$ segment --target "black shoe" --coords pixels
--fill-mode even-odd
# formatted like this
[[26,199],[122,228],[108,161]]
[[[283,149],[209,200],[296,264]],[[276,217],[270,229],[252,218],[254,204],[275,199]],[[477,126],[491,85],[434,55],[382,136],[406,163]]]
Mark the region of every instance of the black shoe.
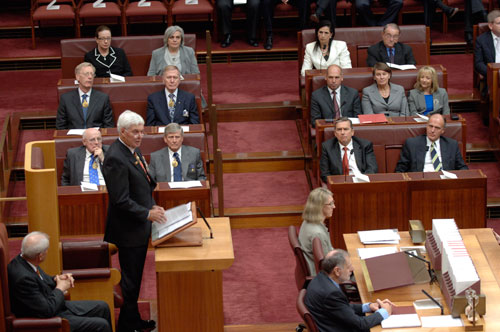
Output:
[[156,328],[156,322],[153,320],[141,320],[141,321],[140,325],[141,329],[146,330],[151,330],[155,328]]
[[272,34],[268,34],[266,38],[266,40],[264,44],[264,49],[269,50],[271,50],[273,46],[273,43]]
[[258,42],[254,39],[248,39],[248,43],[249,45],[254,47],[258,47]]
[[231,34],[227,34],[224,36],[224,40],[221,43],[221,47],[224,48],[225,48],[231,45],[233,41],[232,42]]
[[315,23],[319,23],[319,19],[317,15],[316,14],[312,14],[311,16],[310,14],[310,20]]
[[460,8],[450,8],[450,11],[446,13],[446,14],[449,20],[450,19],[452,18],[458,13],[459,9]]
[[472,46],[473,37],[471,32],[465,32],[465,40],[468,46]]

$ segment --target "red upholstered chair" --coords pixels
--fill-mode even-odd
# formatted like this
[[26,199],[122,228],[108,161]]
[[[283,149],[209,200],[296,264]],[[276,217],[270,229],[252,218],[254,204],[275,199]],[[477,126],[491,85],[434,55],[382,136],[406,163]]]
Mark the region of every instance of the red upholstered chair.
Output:
[[313,318],[304,303],[304,299],[306,294],[306,289],[303,289],[299,291],[299,293],[296,305],[297,306],[297,310],[300,316],[301,316],[307,327],[307,331],[310,332],[319,332],[319,330],[315,323]]
[[312,279],[307,262],[306,261],[297,236],[297,231],[294,225],[289,226],[288,235],[290,246],[294,254],[296,262],[295,273],[295,278],[297,289],[299,290],[307,287],[308,284]]
[[150,6],[146,7],[139,7],[138,5],[140,1],[125,0],[123,12],[123,17],[124,35],[127,35],[127,31],[128,23],[131,23],[135,21],[140,21],[147,17],[150,18],[158,17],[162,17],[163,23],[165,23],[165,19],[168,14],[168,4],[167,0],[161,0],[145,1],[151,4]]
[[313,246],[313,253],[316,271],[318,274],[321,268],[321,264],[324,258],[324,254],[322,244],[321,245],[321,240],[317,237],[315,237],[312,242]]
[[30,19],[31,19],[32,48],[36,49],[35,34],[35,22],[38,22],[39,29],[41,26],[41,22],[56,21],[58,25],[64,21],[73,21],[75,28],[75,34],[78,39],[80,36],[80,30],[78,18],[75,12],[76,9],[74,0],[59,0],[54,4],[61,7],[57,10],[47,10],[47,7],[51,0],[32,0],[31,3]]
[[217,21],[217,11],[215,8],[215,0],[198,0],[198,4],[186,5],[186,0],[169,0],[168,6],[168,25],[170,26],[180,21],[184,18],[191,20],[198,16],[202,18],[206,17],[210,23],[211,20],[213,26],[213,36],[216,37],[218,36]]
[[123,35],[126,28],[122,23],[122,4],[121,0],[112,1],[106,2],[102,2],[107,6],[104,8],[94,8],[93,4],[96,0],[80,0],[78,4],[77,11],[77,15],[82,26],[88,23],[92,24],[93,23],[100,22],[104,19],[114,18],[117,20],[117,24],[121,24],[122,33]]
[[7,230],[4,223],[0,223],[0,331],[14,332],[15,331],[36,331],[59,332],[69,332],[70,330],[69,322],[61,317],[45,318],[16,318],[11,311],[9,293],[7,266],[10,257],[9,254]]

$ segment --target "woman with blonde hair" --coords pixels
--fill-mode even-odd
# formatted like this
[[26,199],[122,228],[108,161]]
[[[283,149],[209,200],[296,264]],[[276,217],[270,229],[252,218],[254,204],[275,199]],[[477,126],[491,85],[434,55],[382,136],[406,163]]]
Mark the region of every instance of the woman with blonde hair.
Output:
[[437,73],[433,67],[429,66],[424,66],[419,70],[414,88],[409,92],[408,103],[411,115],[419,114],[426,115],[430,115],[435,113],[439,113],[443,115],[450,114],[450,110],[448,100],[448,96],[446,90],[442,88],[439,88]]
[[335,206],[332,192],[325,188],[320,187],[312,190],[308,197],[302,216],[303,222],[300,229],[298,238],[308,264],[311,275],[315,276],[317,272],[315,268],[313,252],[313,238],[318,237],[321,241],[322,246],[325,255],[333,249],[330,239],[329,231],[324,223],[326,219],[331,217],[335,208]]

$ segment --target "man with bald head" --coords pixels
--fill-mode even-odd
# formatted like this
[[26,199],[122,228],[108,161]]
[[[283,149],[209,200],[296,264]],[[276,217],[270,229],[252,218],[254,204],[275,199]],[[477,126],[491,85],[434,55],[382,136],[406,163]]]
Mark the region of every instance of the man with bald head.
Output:
[[87,182],[94,183],[98,185],[105,185],[104,177],[103,177],[101,169],[104,158],[104,154],[109,147],[108,145],[102,146],[102,137],[100,131],[94,128],[89,128],[84,131],[82,138],[83,145],[79,147],[69,149],[66,156],[61,182],[61,186],[75,186],[80,185],[82,181]]
[[467,170],[468,168],[462,157],[458,143],[456,140],[442,136],[445,130],[446,120],[441,114],[435,113],[429,117],[426,129],[426,134],[415,137],[409,138],[406,141],[401,152],[399,160],[396,167],[395,172],[434,172],[444,170]]
[[58,316],[68,320],[72,332],[85,332],[89,331],[104,332],[112,332],[109,307],[104,301],[65,301],[65,295],[70,288],[74,287],[74,280],[71,274],[66,274],[50,276],[43,271],[39,265],[45,260],[49,247],[49,238],[47,234],[35,231],[28,234],[22,241],[21,253],[8,264],[8,274],[10,298],[13,312],[18,317],[30,317],[47,318]]
[[341,67],[337,65],[330,65],[327,70],[325,77],[326,85],[314,91],[311,97],[311,123],[314,128],[316,119],[336,119],[340,117],[350,117],[354,118],[361,114],[362,114],[360,101],[358,91],[342,84],[343,78],[343,72]]
[[[327,254],[321,265],[321,270],[313,280],[309,284],[304,301],[314,320],[320,331],[367,331],[371,328],[379,324],[392,313],[392,303],[387,299],[383,301],[377,299],[377,302],[360,304],[351,304],[346,296],[340,288],[339,284],[349,281],[353,271],[353,267],[348,253],[341,249],[335,249]],[[373,313],[366,317],[364,313]]]

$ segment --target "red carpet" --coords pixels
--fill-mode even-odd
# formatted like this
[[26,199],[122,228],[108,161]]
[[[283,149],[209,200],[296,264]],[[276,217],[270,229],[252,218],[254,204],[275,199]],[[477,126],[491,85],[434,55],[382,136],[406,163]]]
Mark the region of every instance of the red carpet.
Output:
[[442,64],[447,69],[448,79],[448,87],[447,91],[449,95],[468,93],[472,93],[473,58],[472,54],[454,54],[450,55],[437,55],[431,56],[431,64]]
[[[19,58],[42,57],[61,57],[60,44],[60,38],[50,37],[39,38],[37,34],[36,43],[36,49],[32,49],[32,43],[31,38],[16,38],[10,39],[4,38],[0,39],[0,58]],[[29,24],[29,13],[28,15],[28,26]]]
[[466,120],[467,132],[467,143],[487,143],[489,140],[489,129],[483,123],[480,116],[479,112],[468,112],[459,114]]
[[472,163],[468,164],[470,169],[481,169],[487,177],[487,197],[500,197],[500,164],[497,162],[484,162],[480,163]]
[[[223,175],[224,187],[224,208],[250,207],[282,206],[289,205],[304,205],[310,192],[304,171],[282,171],[280,172],[237,173],[227,173]],[[213,196],[214,206],[218,207],[218,202],[216,190],[214,190]]]

